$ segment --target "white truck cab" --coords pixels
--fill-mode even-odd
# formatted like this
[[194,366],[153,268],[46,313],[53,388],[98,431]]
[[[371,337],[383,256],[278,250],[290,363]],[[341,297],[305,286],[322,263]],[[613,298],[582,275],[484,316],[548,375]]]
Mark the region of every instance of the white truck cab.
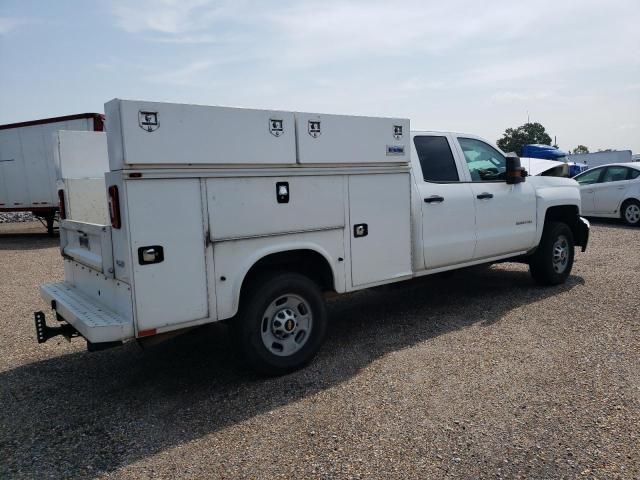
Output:
[[575,245],[587,248],[589,224],[579,216],[580,196],[575,180],[553,177],[526,177],[517,158],[509,157],[484,140],[470,134],[410,131],[408,120],[113,100],[105,105],[110,170],[105,185],[109,202],[110,226],[63,220],[61,226],[61,252],[65,259],[65,282],[41,285],[41,293],[63,323],[60,327],[47,327],[43,311],[34,313],[39,343],[55,335],[84,336],[91,351],[135,339],[142,342],[211,322],[228,320],[247,362],[259,371],[277,375],[303,366],[318,352],[326,331],[325,293],[339,294],[443,271],[509,259],[528,262],[534,279],[541,284],[562,284],[571,271]]

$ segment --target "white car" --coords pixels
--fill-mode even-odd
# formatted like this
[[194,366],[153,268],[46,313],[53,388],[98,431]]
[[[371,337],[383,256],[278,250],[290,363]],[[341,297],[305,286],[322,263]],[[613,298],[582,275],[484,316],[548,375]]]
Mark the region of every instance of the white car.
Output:
[[586,171],[573,178],[580,184],[582,214],[586,216],[614,218],[620,218],[629,225],[640,225],[640,163],[617,163],[597,167]]

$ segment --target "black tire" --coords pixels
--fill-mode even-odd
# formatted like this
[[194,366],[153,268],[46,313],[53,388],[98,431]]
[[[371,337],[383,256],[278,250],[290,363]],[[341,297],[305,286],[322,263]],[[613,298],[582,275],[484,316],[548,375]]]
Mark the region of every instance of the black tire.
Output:
[[[325,339],[327,328],[327,317],[324,299],[321,291],[317,284],[307,277],[296,273],[275,273],[257,278],[248,286],[247,291],[243,296],[238,317],[232,323],[232,332],[242,355],[250,367],[260,373],[270,375],[282,375],[298,369],[309,363],[316,355]],[[304,332],[304,342],[292,355],[275,354],[273,346],[278,344],[279,339],[275,337],[271,349],[267,348],[263,335],[274,335],[272,322],[276,321],[275,314],[269,318],[264,316],[283,298],[303,299],[305,311],[308,305],[311,320],[310,328]],[[299,334],[297,321],[295,327],[291,334],[280,332],[292,336],[285,342],[289,342]],[[301,314],[293,309],[294,314]],[[290,300],[294,303],[298,300]]]
[[[565,223],[553,221],[549,222],[545,225],[540,243],[537,249],[530,259],[529,264],[529,270],[534,280],[541,285],[556,285],[564,283],[570,274],[573,265],[575,249],[573,235],[571,229]],[[561,256],[564,249],[565,257]],[[555,251],[557,247],[561,250]],[[554,252],[556,257],[554,262]]]
[[640,216],[638,216],[638,212],[640,209],[640,203],[636,200],[630,199],[623,202],[620,212],[621,218],[627,225],[632,226],[640,226]]

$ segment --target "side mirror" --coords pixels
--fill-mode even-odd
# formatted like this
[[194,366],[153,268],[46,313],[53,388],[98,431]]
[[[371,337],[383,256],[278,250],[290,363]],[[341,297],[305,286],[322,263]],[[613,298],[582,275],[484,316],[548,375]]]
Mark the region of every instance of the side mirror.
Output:
[[506,184],[516,184],[524,182],[527,175],[526,171],[521,165],[519,157],[513,153],[506,154]]

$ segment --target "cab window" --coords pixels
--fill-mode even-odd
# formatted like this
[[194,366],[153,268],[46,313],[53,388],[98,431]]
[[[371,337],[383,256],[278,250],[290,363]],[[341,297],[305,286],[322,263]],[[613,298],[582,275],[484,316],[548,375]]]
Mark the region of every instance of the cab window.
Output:
[[573,178],[581,185],[588,185],[593,184],[598,182],[604,169],[602,168],[598,168],[583,173]]
[[473,182],[502,181],[506,178],[506,161],[504,156],[494,148],[482,141],[470,138],[459,137],[458,140],[461,147]]
[[420,163],[423,175],[423,179],[428,182],[459,182],[459,177],[455,161],[447,138],[443,136],[429,136],[423,135],[414,137],[414,143]]

